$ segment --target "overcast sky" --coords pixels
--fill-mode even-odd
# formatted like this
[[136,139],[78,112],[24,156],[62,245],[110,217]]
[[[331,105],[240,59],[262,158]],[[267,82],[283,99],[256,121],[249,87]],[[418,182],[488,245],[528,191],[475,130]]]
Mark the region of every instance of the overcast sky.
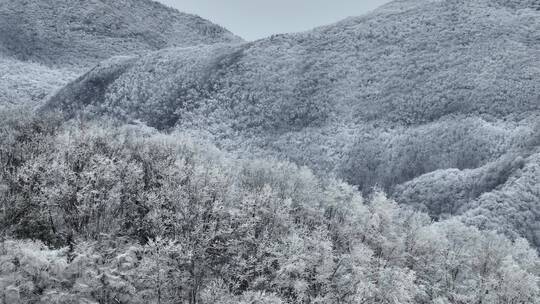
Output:
[[389,1],[390,0],[157,0],[182,11],[195,14],[223,26],[246,40],[253,40],[266,37],[275,34],[308,30],[315,27],[332,23],[348,17],[361,15]]

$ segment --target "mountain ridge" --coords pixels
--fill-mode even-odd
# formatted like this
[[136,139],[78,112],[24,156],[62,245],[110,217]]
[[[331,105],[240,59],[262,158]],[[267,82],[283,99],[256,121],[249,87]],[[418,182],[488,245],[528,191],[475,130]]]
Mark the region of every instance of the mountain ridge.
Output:
[[[222,95],[227,95],[222,102],[227,103],[229,99],[237,99],[236,103],[250,104],[249,98],[257,100],[271,98],[257,95],[276,93],[273,107],[282,112],[288,107],[308,106],[297,115],[317,121],[316,107],[325,108],[331,98],[333,105],[343,103],[342,112],[357,115],[359,120],[385,120],[402,124],[412,124],[428,122],[450,113],[475,113],[500,117],[516,113],[516,107],[522,113],[539,110],[535,100],[540,94],[534,84],[539,72],[537,64],[521,60],[528,55],[539,58],[536,29],[540,29],[536,10],[513,10],[497,7],[489,15],[482,12],[489,6],[467,7],[454,11],[455,7],[445,2],[421,1],[430,5],[430,10],[424,6],[401,11],[398,18],[383,7],[383,13],[374,12],[363,17],[355,18],[300,34],[276,35],[266,39],[241,45],[214,55],[215,66],[191,66],[191,73],[204,74],[206,78],[187,80],[177,86],[199,86],[199,95],[211,95],[215,89]],[[139,61],[142,66],[153,60],[183,61],[182,56],[192,56],[195,61],[198,54],[182,54],[180,48],[177,53],[169,52],[168,58],[162,53],[151,54]],[[289,85],[280,83],[272,84],[274,75],[296,81]],[[441,45],[428,44],[434,36],[443,39]],[[501,37],[494,45],[485,41],[493,36]],[[300,95],[317,98],[314,102],[302,101]],[[385,24],[389,15],[396,19],[397,24]],[[129,107],[130,102],[123,105],[120,96],[115,102],[121,107]],[[492,79],[480,79],[481,74],[492,73]],[[521,91],[522,95],[512,96],[507,93],[512,90]],[[289,128],[290,118],[284,116],[282,123]],[[514,34],[513,26],[527,26]],[[169,113],[164,119],[169,122],[174,114]],[[233,95],[239,90],[246,92],[241,96]],[[444,96],[450,90],[455,96]],[[148,82],[154,81],[149,74]],[[206,101],[203,96],[198,103]],[[486,3],[478,0],[471,3]],[[268,123],[275,124],[267,117]],[[456,56],[466,56],[463,60]],[[117,97],[110,95],[112,101]]]
[[78,1],[44,0],[0,0],[0,27],[4,29],[0,34],[0,58],[3,63],[0,69],[0,85],[4,92],[0,96],[0,105],[39,104],[55,91],[84,73],[100,62],[114,56],[134,55],[139,56],[151,51],[174,46],[187,46],[203,44],[238,42],[243,40],[223,28],[197,16],[184,13],[151,0],[100,0]]
[[0,4],[0,25],[5,29],[0,36],[0,44],[5,55],[24,61],[33,60],[48,65],[59,65],[92,66],[100,61],[116,55],[124,55],[149,51],[176,46],[183,46],[221,42],[233,42],[242,40],[223,28],[197,16],[184,13],[151,0],[99,0],[81,1],[66,3],[58,0],[26,1],[3,0]]

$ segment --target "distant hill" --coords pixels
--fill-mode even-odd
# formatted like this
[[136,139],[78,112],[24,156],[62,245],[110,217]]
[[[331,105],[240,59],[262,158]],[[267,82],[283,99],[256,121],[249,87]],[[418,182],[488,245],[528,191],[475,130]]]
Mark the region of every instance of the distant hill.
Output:
[[[141,119],[157,127],[166,128],[189,121],[205,120],[203,124],[224,124],[236,131],[244,131],[246,127],[281,132],[339,122],[354,124],[375,121],[403,125],[413,125],[431,122],[449,114],[473,114],[489,118],[509,117],[517,120],[529,112],[539,110],[540,46],[540,11],[534,6],[503,5],[491,0],[449,1],[400,1],[394,2],[366,16],[353,18],[305,33],[274,36],[257,42],[228,47],[218,46],[171,50],[149,54],[130,63],[119,77],[100,84],[105,95],[88,102],[108,112],[122,111],[129,118]],[[50,105],[60,107],[75,102],[71,97],[79,93],[73,86],[96,86],[93,76],[99,77],[99,71],[95,70],[50,100]],[[69,105],[80,109],[87,104]]]
[[0,50],[3,55],[26,61],[40,62],[47,65],[64,66],[68,65],[81,66],[88,66],[113,56],[156,50],[168,47],[241,41],[242,40],[221,27],[211,23],[197,16],[181,13],[176,10],[150,0],[100,0],[78,1],[43,0],[0,0],[0,26],[3,30],[0,34]]
[[238,42],[242,40],[226,30],[197,16],[182,13],[151,0],[100,0],[78,1],[50,0],[0,0],[0,61],[0,86],[3,90],[0,96],[0,105],[39,102],[45,96],[72,80],[100,61],[116,56],[131,54],[141,54],[169,47],[182,47],[203,44]]

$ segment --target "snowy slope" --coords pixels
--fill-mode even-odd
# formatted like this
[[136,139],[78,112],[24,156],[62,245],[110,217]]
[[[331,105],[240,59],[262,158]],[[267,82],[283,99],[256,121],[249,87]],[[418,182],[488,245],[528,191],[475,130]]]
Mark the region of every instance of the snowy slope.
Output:
[[140,54],[168,47],[218,43],[237,42],[242,40],[226,30],[199,17],[182,13],[153,1],[145,0],[101,0],[79,1],[43,0],[0,0],[0,66],[0,86],[2,90],[0,97],[0,104],[18,104],[39,101],[52,92],[85,72],[90,67],[101,61],[114,56],[130,54]]
[[[106,84],[106,99],[91,102],[113,111],[120,108],[128,117],[169,122],[166,128],[183,121],[180,114],[186,111],[205,118],[208,111],[222,119],[249,120],[231,128],[242,130],[247,125],[275,130],[318,126],[336,120],[354,123],[375,120],[411,124],[429,122],[453,113],[520,118],[522,114],[538,109],[540,66],[540,12],[532,6],[516,9],[495,4],[487,0],[469,1],[414,1],[407,6],[401,0],[366,16],[348,19],[340,23],[299,34],[279,35],[263,40],[231,47],[208,47],[201,49],[180,49],[154,53],[135,61],[118,80]],[[69,102],[69,87],[50,102],[55,103]],[[160,113],[152,108],[165,102],[171,107]],[[185,104],[188,100],[198,109],[186,109]],[[138,112],[137,108],[147,108],[150,113]],[[190,88],[191,96],[183,95],[186,88]],[[217,123],[212,116],[208,124]],[[164,91],[170,96],[163,100]]]
[[34,0],[30,1],[2,0],[0,4],[0,26],[4,29],[0,34],[0,49],[4,55],[22,60],[35,61],[50,65],[64,65],[87,66],[112,56],[160,49],[175,46],[184,46],[222,42],[240,41],[240,39],[224,29],[197,16],[181,13],[151,0],[94,0],[84,1]]
[[[69,117],[83,112],[98,116],[105,115],[125,121],[141,121],[160,129],[177,129],[206,136],[222,147],[250,155],[276,155],[311,167],[322,172],[331,172],[367,191],[374,187],[383,187],[386,191],[408,194],[401,202],[417,206],[434,201],[436,205],[447,197],[462,196],[460,214],[475,206],[477,199],[502,187],[526,165],[532,166],[534,158],[529,157],[538,145],[531,145],[540,111],[540,8],[536,1],[451,0],[441,1],[418,1],[404,0],[393,2],[367,15],[353,18],[304,33],[277,35],[252,43],[166,49],[140,57],[131,57],[102,63],[50,99],[45,109],[61,109]],[[483,176],[495,172],[499,179],[483,181],[478,189],[464,190],[460,183]],[[409,194],[419,187],[450,192],[426,201],[419,195]]]

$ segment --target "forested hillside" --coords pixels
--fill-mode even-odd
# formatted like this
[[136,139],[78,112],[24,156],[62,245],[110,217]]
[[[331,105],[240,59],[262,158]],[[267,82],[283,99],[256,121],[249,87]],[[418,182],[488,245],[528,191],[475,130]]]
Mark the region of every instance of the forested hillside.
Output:
[[[281,133],[305,128],[326,126],[337,121],[353,125],[374,122],[386,125],[414,125],[431,122],[449,114],[476,115],[489,119],[504,118],[519,120],[529,112],[538,110],[539,47],[538,42],[540,30],[539,12],[532,5],[516,8],[498,4],[490,0],[455,1],[399,1],[366,16],[349,19],[337,24],[298,34],[279,35],[260,41],[234,46],[211,46],[201,49],[164,50],[117,66],[125,70],[120,77],[95,83],[101,73],[94,72],[79,80],[76,87],[101,85],[104,94],[88,101],[109,113],[121,113],[129,119],[140,119],[160,128],[169,128],[177,124],[197,124],[208,129],[215,125],[222,129],[251,134]],[[63,107],[79,91],[69,86],[51,101],[52,106]],[[87,104],[74,105],[83,109]]]
[[25,61],[32,61],[55,66],[90,66],[113,56],[155,50],[175,46],[187,46],[225,42],[242,41],[226,30],[199,17],[179,12],[151,0],[96,0],[86,1],[30,0],[1,0],[0,5],[0,26],[3,30],[0,34],[0,50],[3,55]]
[[[535,1],[427,1],[395,1],[365,16],[352,18],[304,33],[281,35],[250,43],[162,50],[139,58],[132,57],[99,65],[86,75],[67,86],[49,101],[45,109],[61,109],[68,118],[83,115],[90,117],[109,116],[124,122],[139,121],[162,130],[193,130],[197,135],[214,141],[219,147],[246,155],[275,156],[306,165],[323,174],[330,172],[357,186],[366,193],[379,186],[399,201],[428,211],[435,218],[461,214],[481,203],[475,201],[503,186],[531,196],[529,210],[540,198],[534,182],[529,190],[506,184],[512,178],[519,178],[522,165],[535,166],[539,143],[535,143],[540,115],[540,11]],[[525,229],[531,241],[536,242],[536,218],[529,218],[524,222],[496,226],[509,234]],[[484,175],[489,176],[472,186],[466,181]],[[449,207],[447,200],[453,200],[456,207]],[[483,215],[490,219],[490,211],[483,210]]]
[[302,33],[278,35],[247,43],[219,26],[148,0],[0,0],[0,83],[0,304],[138,304],[286,304],[511,304],[540,303],[540,3],[536,0],[396,0],[368,14]]
[[80,74],[86,72],[82,69],[53,68],[34,62],[26,62],[0,56],[0,108],[22,106],[20,105],[34,106],[45,100],[57,90],[76,78]]
[[496,233],[479,230],[452,219],[434,223],[429,216],[398,205],[379,192],[365,198],[354,187],[332,178],[319,178],[306,167],[266,159],[246,160],[220,151],[210,144],[197,144],[182,132],[166,135],[143,126],[116,126],[103,122],[62,125],[62,115],[29,117],[27,113],[5,112],[0,118],[0,221],[4,235],[13,238],[0,243],[0,299],[7,303],[390,303],[539,303],[540,258],[524,239],[510,240]]
[[182,13],[150,0],[102,0],[80,1],[38,0],[0,0],[0,61],[0,106],[25,103],[33,105],[40,102],[61,87],[87,71],[91,67],[103,60],[116,56],[132,54],[139,54],[174,46],[188,46],[204,44],[240,42],[242,40],[226,30],[197,16]]

